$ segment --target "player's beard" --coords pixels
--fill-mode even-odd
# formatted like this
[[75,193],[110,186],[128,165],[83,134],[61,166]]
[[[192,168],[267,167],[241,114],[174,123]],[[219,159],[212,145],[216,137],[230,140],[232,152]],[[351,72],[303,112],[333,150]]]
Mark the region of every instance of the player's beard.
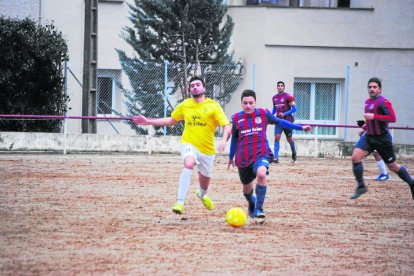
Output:
[[202,91],[204,92],[199,92],[196,94],[194,94],[190,92],[193,98],[199,98],[203,96],[206,92],[206,90]]

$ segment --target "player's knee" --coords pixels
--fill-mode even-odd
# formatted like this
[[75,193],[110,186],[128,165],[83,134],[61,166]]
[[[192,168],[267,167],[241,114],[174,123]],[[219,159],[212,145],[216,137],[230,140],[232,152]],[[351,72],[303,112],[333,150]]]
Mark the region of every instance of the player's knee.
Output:
[[401,168],[401,166],[397,163],[395,161],[389,164],[387,164],[388,168],[393,172],[397,173]]
[[263,183],[266,179],[266,170],[258,170],[257,175],[257,180],[259,183]]
[[195,166],[195,163],[190,161],[186,161],[185,163],[184,161],[184,167],[188,169],[193,170]]
[[369,153],[364,151],[363,151],[357,148],[355,148],[353,152],[351,157],[352,161],[352,163],[360,163],[364,157]]
[[187,155],[184,159],[184,167],[188,169],[193,170],[196,164],[196,161],[194,157],[190,155]]
[[357,155],[353,154],[351,158],[352,159],[352,163],[360,163],[362,160],[362,158]]

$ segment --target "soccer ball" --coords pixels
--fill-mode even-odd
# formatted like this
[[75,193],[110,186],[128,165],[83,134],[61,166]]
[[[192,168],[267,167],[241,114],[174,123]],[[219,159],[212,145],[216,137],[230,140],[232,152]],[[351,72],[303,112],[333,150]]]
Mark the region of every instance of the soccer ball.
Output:
[[226,214],[226,220],[228,224],[234,227],[241,227],[245,225],[247,218],[245,211],[242,208],[236,207],[228,210]]

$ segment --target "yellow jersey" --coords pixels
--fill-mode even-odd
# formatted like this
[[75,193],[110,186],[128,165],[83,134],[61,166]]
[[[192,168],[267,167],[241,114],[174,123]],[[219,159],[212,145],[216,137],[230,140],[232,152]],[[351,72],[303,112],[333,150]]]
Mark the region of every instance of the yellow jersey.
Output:
[[205,101],[199,103],[195,102],[193,98],[188,98],[178,105],[171,114],[171,116],[174,120],[179,121],[184,120],[184,129],[181,140],[181,143],[187,143],[192,145],[198,149],[202,154],[215,154],[214,141],[214,137],[215,131],[218,125],[223,126],[229,124],[229,121],[220,105],[208,97]]

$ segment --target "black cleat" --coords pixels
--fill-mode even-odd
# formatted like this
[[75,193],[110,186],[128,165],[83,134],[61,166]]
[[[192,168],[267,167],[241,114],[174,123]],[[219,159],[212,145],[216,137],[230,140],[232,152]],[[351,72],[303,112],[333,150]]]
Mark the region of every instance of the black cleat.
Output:
[[273,161],[275,163],[279,163],[279,161],[276,157]]
[[256,218],[264,219],[265,217],[265,211],[264,213],[263,209],[259,208],[255,210],[255,214]]
[[292,159],[291,163],[295,163],[296,161],[296,153],[292,153]]
[[355,190],[354,194],[349,198],[353,199],[356,199],[367,192],[368,190],[366,186],[361,186],[363,187],[359,187]]

